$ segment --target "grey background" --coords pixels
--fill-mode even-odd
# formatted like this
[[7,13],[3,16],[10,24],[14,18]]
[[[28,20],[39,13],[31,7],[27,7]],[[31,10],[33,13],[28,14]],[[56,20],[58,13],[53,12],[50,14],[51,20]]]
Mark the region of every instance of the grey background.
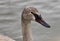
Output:
[[11,37],[11,38],[16,40],[17,41],[22,41],[22,37],[21,28],[21,14],[24,7],[29,4],[29,5],[33,5],[34,6],[38,9],[45,21],[51,25],[51,27],[52,28],[48,29],[39,24],[35,22],[32,22],[31,26],[32,25],[31,29],[32,28],[33,35],[34,41],[60,41],[60,0],[0,0],[0,34],[1,34]]

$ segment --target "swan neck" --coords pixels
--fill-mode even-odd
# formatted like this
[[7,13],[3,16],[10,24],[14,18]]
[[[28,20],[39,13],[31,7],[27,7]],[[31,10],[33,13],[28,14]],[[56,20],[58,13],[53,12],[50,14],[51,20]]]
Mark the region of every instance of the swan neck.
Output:
[[31,25],[31,21],[28,21],[22,20],[22,31],[23,37],[23,41],[32,41],[32,34],[30,26]]

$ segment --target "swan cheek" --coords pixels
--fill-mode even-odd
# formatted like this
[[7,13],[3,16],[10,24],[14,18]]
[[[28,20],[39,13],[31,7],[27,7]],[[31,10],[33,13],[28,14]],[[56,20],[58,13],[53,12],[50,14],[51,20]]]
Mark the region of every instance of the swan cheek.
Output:
[[34,15],[30,13],[30,17],[32,21],[35,21],[35,16]]
[[32,21],[35,21],[35,17],[33,15],[32,17]]

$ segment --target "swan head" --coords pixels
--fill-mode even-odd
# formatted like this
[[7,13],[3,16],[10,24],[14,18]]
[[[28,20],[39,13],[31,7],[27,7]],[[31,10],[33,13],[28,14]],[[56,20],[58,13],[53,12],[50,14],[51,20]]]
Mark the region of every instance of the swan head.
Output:
[[39,14],[38,10],[34,7],[28,7],[24,8],[24,9],[22,13],[22,19],[23,19],[27,21],[35,21],[48,28],[50,28],[50,25],[45,22],[41,16],[41,14]]

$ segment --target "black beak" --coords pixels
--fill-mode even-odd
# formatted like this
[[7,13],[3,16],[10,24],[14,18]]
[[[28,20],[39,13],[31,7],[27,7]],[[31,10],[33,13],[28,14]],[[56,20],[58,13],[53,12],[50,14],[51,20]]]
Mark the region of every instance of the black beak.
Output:
[[32,12],[31,12],[35,17],[35,21],[48,28],[50,28],[50,25],[45,22],[42,18],[41,15],[38,15]]

